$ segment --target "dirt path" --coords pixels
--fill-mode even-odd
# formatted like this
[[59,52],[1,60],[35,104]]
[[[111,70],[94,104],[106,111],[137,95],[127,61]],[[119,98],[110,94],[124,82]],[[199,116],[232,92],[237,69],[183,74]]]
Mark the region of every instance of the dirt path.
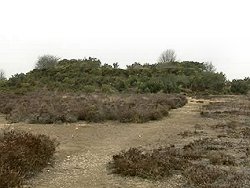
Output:
[[187,105],[182,108],[171,111],[169,116],[160,121],[151,122],[143,124],[124,124],[112,122],[107,122],[103,124],[87,124],[83,123],[63,125],[38,125],[16,124],[9,127],[10,129],[14,128],[39,133],[47,134],[61,142],[56,155],[56,163],[54,168],[48,168],[31,182],[31,187],[40,188],[63,188],[104,187],[165,187],[179,187],[179,183],[183,180],[177,175],[169,179],[155,182],[139,178],[121,177],[117,175],[110,174],[106,164],[112,159],[112,155],[116,154],[122,150],[132,147],[143,146],[141,147],[153,148],[161,145],[176,144],[183,144],[178,133],[188,130],[193,129],[194,125],[201,123],[205,120],[199,117],[199,109],[203,105],[192,99]]

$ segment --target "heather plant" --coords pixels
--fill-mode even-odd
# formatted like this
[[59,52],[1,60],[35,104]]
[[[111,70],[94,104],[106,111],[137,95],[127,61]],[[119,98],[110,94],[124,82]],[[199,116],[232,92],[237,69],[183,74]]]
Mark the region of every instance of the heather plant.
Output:
[[7,119],[11,122],[17,122],[40,123],[48,124],[52,123],[75,122],[79,121],[100,122],[107,120],[116,120],[122,122],[132,122],[141,123],[153,120],[158,120],[168,115],[168,110],[181,107],[187,103],[187,99],[181,95],[155,94],[136,94],[138,95],[122,94],[107,95],[101,94],[86,94],[64,93],[56,92],[42,91],[40,92],[34,92],[23,95],[5,94],[0,94],[2,96],[2,100],[0,101],[1,113],[6,114]]
[[57,144],[55,140],[50,139],[47,135],[34,135],[30,133],[21,132],[13,131],[6,131],[0,134],[0,187],[4,187],[8,188],[15,187],[21,187],[26,180],[34,176],[38,173],[42,171],[45,167],[53,164],[54,154],[55,153]]

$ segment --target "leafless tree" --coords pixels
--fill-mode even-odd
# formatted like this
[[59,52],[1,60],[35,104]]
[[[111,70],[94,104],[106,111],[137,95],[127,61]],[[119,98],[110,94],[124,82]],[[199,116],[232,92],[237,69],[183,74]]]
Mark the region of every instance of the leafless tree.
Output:
[[205,62],[204,64],[206,68],[206,71],[211,72],[215,72],[216,70],[216,69],[212,63],[213,62]]
[[175,62],[176,60],[176,54],[174,50],[172,49],[168,49],[162,53],[159,58],[159,61],[157,62],[162,63],[168,63]]
[[37,69],[44,69],[48,68],[53,67],[58,63],[58,60],[61,59],[57,57],[52,55],[42,55],[44,56],[40,56],[37,61],[35,67]]
[[1,68],[0,70],[0,80],[5,80],[6,78],[5,73]]

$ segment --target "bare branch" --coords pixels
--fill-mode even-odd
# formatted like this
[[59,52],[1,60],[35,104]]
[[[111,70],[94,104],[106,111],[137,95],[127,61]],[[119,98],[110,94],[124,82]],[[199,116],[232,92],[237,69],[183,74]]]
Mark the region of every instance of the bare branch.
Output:
[[35,68],[38,69],[44,69],[48,68],[53,67],[58,63],[58,60],[61,59],[57,57],[52,55],[44,55],[39,57],[37,62],[36,63]]
[[162,63],[168,63],[175,62],[176,60],[176,54],[174,50],[173,49],[169,49],[165,51],[164,51],[159,58],[159,61],[157,62]]

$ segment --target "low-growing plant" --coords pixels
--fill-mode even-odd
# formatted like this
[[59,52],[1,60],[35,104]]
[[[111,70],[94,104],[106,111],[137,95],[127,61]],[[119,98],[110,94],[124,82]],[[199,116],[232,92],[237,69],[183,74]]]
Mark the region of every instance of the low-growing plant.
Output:
[[233,156],[225,154],[226,153],[218,152],[212,152],[207,155],[207,156],[209,159],[211,164],[216,165],[225,165],[229,166],[233,165],[232,166],[236,165],[236,160]]
[[249,177],[250,176],[245,173],[233,171],[230,171],[224,170],[218,167],[209,165],[209,166],[199,164],[197,165],[193,165],[189,168],[184,171],[184,175],[187,180],[187,185],[188,187],[207,188],[237,188],[248,187],[249,185]]
[[174,171],[179,170],[183,170],[188,167],[190,163],[187,159],[182,158],[181,156],[177,154],[178,151],[173,147],[167,147],[165,148],[161,148],[150,151],[145,151],[139,148],[131,148],[127,151],[123,151],[117,155],[113,155],[113,161],[109,164],[114,174],[115,173],[127,176],[138,176],[144,178],[154,179],[158,179],[172,175]]
[[52,165],[54,157],[53,156],[56,150],[57,143],[55,141],[44,135],[34,135],[30,133],[21,132],[13,131],[9,131],[1,134],[0,141],[0,187],[4,187],[8,188],[15,187],[21,187],[25,180],[32,177],[38,173],[44,168],[49,165]]
[[100,94],[85,94],[63,93],[42,91],[40,92],[30,93],[23,95],[4,94],[0,93],[0,97],[4,100],[0,101],[1,112],[7,115],[7,119],[12,122],[17,122],[40,123],[46,124],[51,123],[76,122],[81,120],[91,122],[101,122],[107,120],[117,120],[121,122],[131,122],[142,123],[147,121],[160,119],[168,115],[168,110],[181,107],[187,103],[187,99],[181,95],[155,94],[139,94],[135,95],[123,94],[108,95]]

